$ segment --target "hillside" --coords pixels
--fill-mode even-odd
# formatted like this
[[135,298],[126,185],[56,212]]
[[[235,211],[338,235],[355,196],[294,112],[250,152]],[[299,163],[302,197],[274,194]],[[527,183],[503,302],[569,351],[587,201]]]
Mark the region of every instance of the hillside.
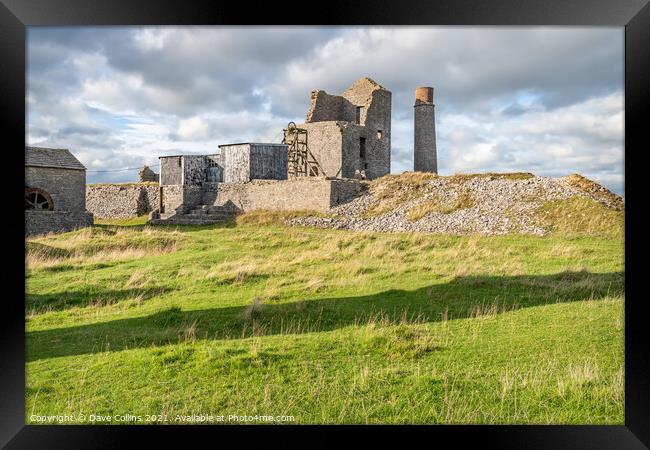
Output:
[[[290,415],[295,423],[557,423],[623,424],[623,312],[624,274],[622,237],[613,235],[551,233],[546,235],[462,236],[422,233],[380,233],[284,226],[274,223],[270,214],[257,213],[241,216],[234,222],[202,227],[144,226],[144,220],[115,221],[75,232],[28,239],[26,257],[26,423],[37,423],[43,415],[72,414],[74,423],[89,423],[89,415],[135,415],[158,414],[162,423],[185,423],[177,415],[277,415],[272,421],[283,422]],[[386,178],[369,187],[377,196]]]
[[287,223],[341,229],[391,232],[420,231],[453,234],[476,234],[495,235],[511,233],[542,235],[554,232],[576,233],[580,232],[623,235],[624,200],[600,185],[577,174],[557,179],[535,176],[529,173],[479,174],[444,176],[419,173],[405,173],[401,175],[389,175],[368,183],[364,194],[350,202],[333,208],[332,215],[294,218]]

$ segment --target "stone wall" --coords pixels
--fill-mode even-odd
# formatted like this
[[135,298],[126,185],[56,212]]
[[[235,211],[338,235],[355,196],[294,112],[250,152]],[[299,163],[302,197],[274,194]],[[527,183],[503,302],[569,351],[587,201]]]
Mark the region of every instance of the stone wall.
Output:
[[162,186],[161,193],[161,200],[162,208],[160,209],[160,213],[165,213],[169,214],[174,213],[182,214],[186,211],[183,205],[185,187],[181,185],[169,185],[167,186]]
[[85,189],[86,175],[85,170],[68,169],[60,168],[36,167],[25,167],[25,186],[32,188],[39,188],[47,192],[51,197],[54,211],[64,210],[65,211],[85,211]]
[[332,207],[346,203],[352,200],[358,196],[362,189],[362,185],[358,180],[338,179],[336,180],[331,180],[330,203],[330,207]]
[[298,127],[307,130],[308,147],[321,167],[326,177],[341,177],[342,163],[342,137],[341,126],[339,122],[329,121],[324,122],[311,122],[298,125]]
[[355,121],[355,106],[346,99],[341,96],[335,95],[331,95],[322,90],[316,90],[311,92],[311,102],[310,107],[307,113],[306,122],[335,121],[340,120]]
[[25,236],[31,236],[45,234],[52,232],[64,232],[93,225],[93,216],[91,213],[78,211],[49,211],[25,210]]
[[232,183],[209,183],[204,185],[201,204],[220,206],[226,205],[240,211],[247,211],[264,209],[281,210],[308,210],[327,211],[332,207],[350,200],[360,192],[362,186],[357,180],[327,179],[320,177],[300,177],[287,180],[255,180],[250,182]]
[[[377,178],[390,173],[391,131],[391,110],[392,94],[374,81],[368,78],[363,78],[358,80],[340,96],[331,95],[321,91],[313,91],[310,108],[307,114],[306,123],[297,126],[308,130],[308,143],[310,150],[323,169],[327,176],[349,178],[354,177],[356,171],[364,171],[368,179]],[[362,138],[365,143],[365,153],[360,151]],[[361,108],[360,118],[356,117],[357,108]]]
[[89,212],[93,213],[95,217],[102,218],[128,218],[143,215],[159,208],[160,197],[159,196],[159,187],[157,183],[135,183],[131,184],[110,184],[88,185],[86,188],[86,206]]
[[366,116],[363,122],[366,132],[366,157],[367,163],[366,174],[369,179],[374,179],[386,175],[390,172],[391,160],[391,112],[392,94],[388,91],[382,89],[373,91],[371,95],[373,100],[368,105]]
[[162,208],[159,213],[170,214],[183,214],[194,208],[202,203],[203,193],[204,190],[202,186],[175,185],[173,186],[162,186]]

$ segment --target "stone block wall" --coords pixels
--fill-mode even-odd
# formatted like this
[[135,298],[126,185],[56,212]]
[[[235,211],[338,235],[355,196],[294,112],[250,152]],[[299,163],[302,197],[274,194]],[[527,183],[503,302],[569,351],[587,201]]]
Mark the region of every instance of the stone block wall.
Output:
[[342,96],[335,95],[331,95],[322,90],[316,90],[311,92],[311,103],[306,118],[306,122],[333,121],[341,120],[348,121],[355,121],[355,105]]
[[332,121],[325,121],[323,122],[311,122],[298,125],[298,127],[307,130],[308,147],[321,167],[326,177],[342,177],[342,165],[343,161],[342,156],[342,126],[340,122]]
[[[313,91],[311,95],[311,103],[305,123],[297,126],[308,130],[308,144],[311,151],[322,167],[327,177],[354,178],[356,170],[363,171],[368,179],[374,179],[390,173],[391,160],[391,111],[392,93],[369,78],[363,78],[358,80],[340,96],[331,95],[321,91]],[[365,152],[361,152],[363,139]],[[360,113],[357,118],[357,109]]]
[[99,218],[129,218],[143,215],[159,208],[160,197],[159,196],[159,187],[157,183],[135,183],[131,184],[111,184],[89,185],[86,188],[86,204],[87,210]]
[[330,203],[330,207],[346,203],[350,201],[357,196],[358,196],[362,189],[362,186],[360,182],[356,180],[340,179],[335,180],[331,180]]
[[376,90],[372,92],[372,100],[367,108],[367,112],[364,124],[366,131],[366,160],[367,164],[366,173],[368,179],[374,179],[386,175],[390,172],[391,160],[391,110],[392,96],[391,92],[384,90]]
[[222,183],[206,184],[203,188],[202,204],[219,206],[226,205],[233,207],[240,211],[247,211],[264,209],[279,210],[306,210],[327,211],[332,207],[350,200],[360,192],[362,186],[357,180],[327,179],[320,177],[302,177],[286,180],[255,180],[250,182],[234,183]]
[[33,167],[29,166],[25,168],[25,185],[31,188],[38,188],[44,190],[51,196],[54,210],[74,211],[78,211],[82,212],[86,210],[85,201],[85,191],[86,175],[85,170],[80,170],[60,168],[38,167]]
[[159,213],[173,214],[172,213],[184,214],[185,210],[183,202],[185,187],[181,185],[168,185],[166,186],[162,186],[161,195],[161,200],[162,208]]
[[93,216],[90,212],[76,211],[49,211],[25,210],[25,235],[30,236],[46,234],[52,232],[64,232],[93,225]]

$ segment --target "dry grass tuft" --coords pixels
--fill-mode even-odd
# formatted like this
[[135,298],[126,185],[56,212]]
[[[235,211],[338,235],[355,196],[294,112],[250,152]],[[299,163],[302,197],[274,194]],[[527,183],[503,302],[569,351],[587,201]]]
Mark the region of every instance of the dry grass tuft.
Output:
[[573,365],[568,368],[568,372],[569,378],[574,384],[578,386],[595,381],[599,376],[599,370],[598,365],[587,362],[579,365]]
[[250,305],[247,306],[243,311],[241,315],[242,320],[246,322],[257,319],[261,316],[264,306],[260,297],[255,297]]
[[499,173],[488,172],[484,173],[466,174],[459,173],[446,177],[450,183],[462,183],[468,180],[476,178],[487,178],[491,180],[503,179],[510,180],[522,180],[532,178],[535,176],[531,173],[525,172]]
[[475,197],[467,190],[462,190],[455,198],[449,199],[439,195],[432,199],[429,199],[408,210],[407,217],[410,221],[417,221],[428,215],[433,213],[448,214],[452,213],[458,210],[469,209],[475,205]]
[[321,218],[333,217],[333,215],[324,213],[313,210],[277,211],[278,210],[256,210],[237,215],[235,222],[238,225],[252,225],[256,226],[269,225],[284,225],[285,221],[297,218],[308,217],[323,217]]
[[366,331],[368,335],[364,344],[371,349],[380,350],[393,357],[416,359],[438,349],[439,346],[434,336],[428,328],[419,326],[412,326],[419,321],[413,319],[404,318],[405,321],[394,324],[394,320],[384,315],[370,317],[366,325]]
[[564,200],[554,200],[543,203],[534,213],[534,221],[540,226],[551,231],[563,234],[581,234],[610,235],[616,237],[622,237],[624,233],[624,212],[608,208],[594,200],[579,196],[575,196]]
[[197,320],[194,320],[189,326],[185,328],[183,332],[182,341],[187,342],[195,342],[196,340],[197,324]]
[[397,207],[407,201],[421,197],[426,193],[426,189],[430,182],[439,176],[434,173],[412,172],[407,172],[400,175],[387,175],[372,181],[369,184],[371,192],[376,201],[362,216],[367,218],[379,216]]
[[149,271],[142,269],[136,269],[129,278],[124,285],[125,288],[137,288],[149,286],[152,280],[149,275]]
[[240,261],[234,262],[227,261],[211,268],[210,272],[204,276],[208,279],[214,279],[221,284],[232,284],[241,285],[251,281],[255,281],[261,278],[265,278],[267,274],[255,261],[247,262]]
[[130,259],[134,259],[173,252],[179,249],[183,240],[182,234],[158,230],[148,230],[144,233],[138,228],[133,229],[117,227],[89,227],[74,232],[42,236],[26,239],[26,267],[33,268],[52,267],[63,264],[78,264]]
[[572,174],[564,178],[564,179],[568,184],[582,191],[600,203],[612,209],[619,211],[624,211],[624,202],[623,198],[612,192],[603,186],[579,174]]

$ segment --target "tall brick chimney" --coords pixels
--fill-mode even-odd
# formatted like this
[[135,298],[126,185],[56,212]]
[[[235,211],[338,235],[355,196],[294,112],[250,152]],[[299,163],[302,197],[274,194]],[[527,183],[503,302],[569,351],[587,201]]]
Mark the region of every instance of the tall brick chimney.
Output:
[[433,100],[433,87],[417,87],[415,91],[414,118],[414,170],[422,172],[433,172],[437,173],[437,156],[435,126],[435,114]]

